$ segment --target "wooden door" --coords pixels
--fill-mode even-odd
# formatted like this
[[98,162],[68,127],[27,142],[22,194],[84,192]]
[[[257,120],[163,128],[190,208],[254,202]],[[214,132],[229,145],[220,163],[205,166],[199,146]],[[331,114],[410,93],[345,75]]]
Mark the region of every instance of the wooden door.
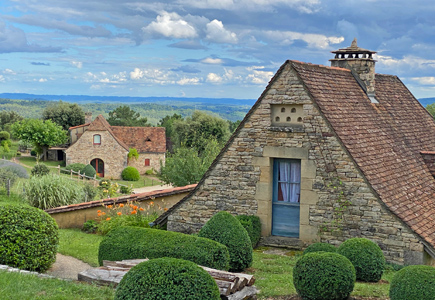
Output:
[[93,159],[91,162],[91,164],[94,168],[96,171],[98,177],[104,177],[104,164],[103,160],[96,158],[98,159]]

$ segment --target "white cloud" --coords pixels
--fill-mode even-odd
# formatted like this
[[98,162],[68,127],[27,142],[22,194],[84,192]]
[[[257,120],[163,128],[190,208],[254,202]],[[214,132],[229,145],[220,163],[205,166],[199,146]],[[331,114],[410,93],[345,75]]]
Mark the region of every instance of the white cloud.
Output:
[[222,22],[216,19],[214,19],[214,20],[207,24],[206,27],[206,39],[216,43],[229,43],[234,44],[238,42],[238,40],[237,35],[233,32],[229,31],[225,29]]
[[267,84],[274,74],[273,72],[267,71],[261,71],[253,69],[251,74],[249,74],[246,78],[247,81],[251,83],[258,84]]
[[435,77],[413,77],[412,80],[417,82],[422,85],[435,85]]
[[75,67],[81,69],[83,67],[83,63],[79,61],[73,61],[69,62]]
[[47,79],[45,78],[41,78],[37,81],[42,83],[43,82],[47,82]]
[[309,34],[290,31],[264,31],[259,34],[263,35],[265,39],[268,39],[273,41],[284,45],[288,45],[292,44],[296,40],[301,40],[307,43],[309,47],[323,49],[328,48],[332,44],[338,44],[344,41],[344,37],[333,37],[335,36],[328,37],[324,35],[318,34]]
[[198,36],[196,29],[190,24],[183,19],[176,13],[169,13],[164,11],[159,15],[157,16],[156,21],[151,22],[148,26],[141,29],[147,33],[162,35],[166,37],[183,39],[184,38],[194,38]]
[[188,78],[184,77],[176,82],[178,83],[176,84],[183,85],[196,85],[200,84],[200,79],[196,77],[192,78]]
[[175,84],[176,80],[173,79],[174,75],[174,73],[170,71],[162,70],[157,68],[153,68],[145,69],[135,68],[134,71],[130,72],[130,79],[147,83],[151,83],[163,85],[168,84]]
[[390,56],[384,56],[379,54],[374,57],[378,62],[378,63],[390,68],[397,69],[407,67],[411,67],[414,69],[418,68],[419,69],[424,69],[435,68],[435,60],[427,59],[422,58],[410,55],[404,57],[400,59],[397,59]]
[[223,81],[222,77],[215,73],[209,73],[207,76],[207,77],[206,81],[208,82],[215,83],[219,83]]
[[16,74],[13,70],[9,69],[5,69],[3,72],[3,74],[5,74],[16,75]]
[[0,82],[4,82],[5,80],[4,76],[2,75],[0,75]]
[[218,58],[214,58],[208,57],[209,58],[202,59],[201,62],[207,64],[222,64],[223,62],[223,60]]

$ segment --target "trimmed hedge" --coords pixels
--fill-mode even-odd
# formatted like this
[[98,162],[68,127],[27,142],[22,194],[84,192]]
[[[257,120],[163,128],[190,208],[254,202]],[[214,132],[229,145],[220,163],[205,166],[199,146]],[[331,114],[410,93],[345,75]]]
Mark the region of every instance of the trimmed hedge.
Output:
[[258,216],[252,215],[238,215],[236,217],[242,225],[246,230],[250,238],[251,242],[253,248],[255,248],[259,241],[261,237],[261,224],[260,219]]
[[214,215],[201,229],[198,234],[198,236],[208,238],[227,246],[230,257],[230,271],[240,271],[251,266],[253,258],[253,250],[251,241],[246,230],[236,218],[226,211],[221,211]]
[[87,165],[82,169],[80,173],[84,175],[92,178],[96,175],[96,171],[92,165],[89,164]]
[[140,175],[138,170],[136,168],[129,166],[122,171],[121,176],[123,180],[130,181],[137,181],[140,179]]
[[307,253],[323,251],[324,252],[330,252],[335,253],[337,252],[337,248],[331,244],[318,242],[310,245],[304,250],[303,255],[307,254]]
[[356,277],[355,269],[350,261],[345,257],[337,253],[325,252],[312,252],[302,256],[297,262],[293,270],[293,282],[297,292],[303,299],[318,300],[340,300],[347,299],[354,288]]
[[116,290],[115,300],[130,300],[135,299],[152,300],[159,299],[182,300],[188,299],[191,300],[221,300],[219,289],[214,279],[204,270],[192,262],[174,258],[158,258],[143,262],[132,268],[122,279]]
[[49,174],[50,172],[49,168],[44,164],[40,163],[38,163],[32,168],[31,173],[31,175],[34,176],[44,176]]
[[337,253],[343,255],[349,259],[355,267],[357,279],[366,282],[377,282],[381,279],[385,266],[385,258],[382,251],[378,245],[372,241],[365,238],[351,238],[342,243],[338,249]]
[[391,300],[435,300],[435,268],[430,266],[418,265],[414,265],[412,266],[408,266],[402,269],[395,274],[391,282],[389,294]]
[[79,171],[81,172],[86,166],[85,164],[79,163],[72,163],[74,164],[70,164],[65,167],[65,170],[70,171],[79,172]]
[[200,265],[222,270],[228,270],[229,266],[229,258],[228,249],[223,245],[211,240],[188,235],[181,233],[138,227],[127,226],[116,228],[110,231],[100,243],[98,257],[100,266],[103,260],[117,261],[126,259],[171,257],[188,260]]
[[32,207],[7,204],[0,206],[0,264],[3,264],[22,269],[41,272],[46,271],[55,262],[58,243],[59,242],[58,231],[58,227],[54,219],[42,210]]

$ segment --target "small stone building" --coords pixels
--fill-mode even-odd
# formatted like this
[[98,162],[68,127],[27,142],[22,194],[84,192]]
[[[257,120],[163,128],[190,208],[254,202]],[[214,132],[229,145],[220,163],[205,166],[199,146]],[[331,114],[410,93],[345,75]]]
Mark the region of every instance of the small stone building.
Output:
[[[160,170],[160,162],[165,163],[166,141],[165,128],[161,127],[137,127],[111,126],[102,115],[98,115],[93,122],[70,128],[69,132],[71,144],[65,152],[66,156],[66,164],[76,163],[91,164],[96,169],[98,176],[109,178],[120,178],[122,170],[128,166],[133,166],[142,174],[151,169],[158,171]],[[135,148],[139,154],[139,159],[128,159],[129,148]]]
[[286,60],[194,190],[155,221],[158,225],[167,222],[168,230],[187,232],[198,231],[216,212],[224,210],[237,214],[257,215],[262,219],[262,243],[272,245],[286,245],[303,248],[309,243],[320,241],[338,244],[351,237],[366,237],[380,245],[388,261],[403,264],[434,264],[435,250],[435,121],[396,76],[375,74],[374,52],[358,47],[355,40],[350,47],[335,51],[330,67]]

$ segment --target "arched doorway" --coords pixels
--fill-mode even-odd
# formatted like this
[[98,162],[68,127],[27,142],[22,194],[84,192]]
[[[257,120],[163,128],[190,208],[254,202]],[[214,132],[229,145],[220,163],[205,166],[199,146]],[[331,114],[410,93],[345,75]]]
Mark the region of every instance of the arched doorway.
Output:
[[96,170],[97,176],[102,177],[104,177],[104,163],[102,159],[96,158],[91,161],[91,164],[94,168]]

